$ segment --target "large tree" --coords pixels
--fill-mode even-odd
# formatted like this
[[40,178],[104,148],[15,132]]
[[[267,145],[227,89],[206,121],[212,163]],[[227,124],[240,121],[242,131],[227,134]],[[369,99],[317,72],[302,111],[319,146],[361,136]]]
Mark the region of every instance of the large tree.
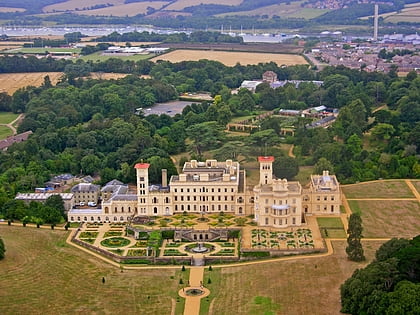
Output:
[[293,177],[297,175],[299,171],[299,167],[297,162],[295,158],[290,157],[286,156],[282,156],[280,157],[276,157],[274,162],[273,163],[273,171],[274,173],[277,178],[285,178],[289,180],[293,179]]
[[361,242],[362,232],[363,228],[362,227],[362,220],[360,214],[356,213],[352,213],[349,219],[348,236],[347,241],[348,245],[346,248],[346,252],[350,260],[355,261],[361,261],[365,260],[365,258]]

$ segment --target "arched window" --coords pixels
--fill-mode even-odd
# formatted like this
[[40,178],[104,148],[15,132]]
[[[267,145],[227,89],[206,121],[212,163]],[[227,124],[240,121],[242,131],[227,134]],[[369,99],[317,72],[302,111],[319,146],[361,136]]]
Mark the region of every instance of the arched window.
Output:
[[108,214],[109,212],[109,208],[107,207],[105,207],[105,213]]
[[118,220],[116,216],[114,216],[114,222],[116,222]]
[[70,221],[74,221],[74,218],[72,217],[71,216]]
[[109,217],[106,217],[105,220],[107,223],[109,221]]
[[154,214],[157,214],[158,212],[158,211],[157,207],[154,207]]
[[87,221],[87,217],[84,217],[84,221],[86,222]]
[[80,222],[80,217],[77,217],[77,221]]
[[124,213],[124,207],[121,207],[121,212]]
[[124,217],[121,216],[120,219],[120,221],[124,221]]
[[94,217],[92,215],[91,220],[92,221],[94,221]]
[[265,218],[265,225],[268,225],[269,223],[269,218]]
[[130,214],[131,210],[131,207],[128,207],[128,211]]
[[244,213],[243,212],[243,211],[242,207],[239,207],[238,212],[240,214]]
[[101,220],[101,217],[98,216],[98,222],[102,221]]

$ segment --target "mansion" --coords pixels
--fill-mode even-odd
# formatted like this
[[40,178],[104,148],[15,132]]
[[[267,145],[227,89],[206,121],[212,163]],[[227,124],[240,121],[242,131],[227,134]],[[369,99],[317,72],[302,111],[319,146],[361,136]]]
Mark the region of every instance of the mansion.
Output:
[[339,184],[335,176],[330,174],[326,171],[321,175],[312,175],[310,183],[308,188],[302,188],[300,182],[274,178],[272,166],[274,161],[274,156],[258,157],[259,165],[259,183],[251,189],[246,185],[246,171],[240,168],[240,163],[230,160],[222,162],[215,160],[208,160],[201,162],[194,160],[185,163],[182,172],[178,175],[172,176],[168,182],[167,171],[162,169],[162,185],[150,185],[148,175],[149,164],[145,163],[136,164],[137,183],[135,191],[122,183],[114,180],[103,187],[100,192],[101,204],[96,208],[75,206],[68,211],[68,221],[73,222],[128,222],[137,217],[169,216],[179,213],[209,214],[228,213],[238,216],[247,216],[252,215],[259,226],[265,226],[281,228],[304,225],[306,215],[340,215],[341,195]]

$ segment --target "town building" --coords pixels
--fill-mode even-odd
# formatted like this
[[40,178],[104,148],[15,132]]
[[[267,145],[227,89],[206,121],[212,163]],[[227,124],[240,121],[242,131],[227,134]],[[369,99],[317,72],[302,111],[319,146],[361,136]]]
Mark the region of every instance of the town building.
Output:
[[71,191],[74,195],[74,201],[76,205],[82,205],[95,204],[98,202],[100,190],[100,186],[90,183],[79,183],[71,188]]
[[326,172],[322,175],[313,175],[308,189],[303,189],[299,182],[282,179],[276,179],[273,173],[274,156],[259,157],[260,171],[260,181],[253,189],[247,187],[245,170],[241,169],[240,164],[232,160],[220,161],[210,159],[203,162],[193,160],[186,162],[180,174],[172,176],[168,182],[166,169],[162,169],[162,180],[160,185],[149,185],[149,163],[137,163],[135,166],[137,177],[136,191],[118,181],[110,181],[102,190],[102,203],[100,209],[71,209],[68,216],[70,222],[129,222],[137,217],[169,216],[181,213],[208,214],[228,213],[238,216],[244,216],[253,215],[256,223],[260,226],[267,226],[280,228],[305,225],[305,215],[328,214],[339,214],[341,201],[339,184],[336,178]]

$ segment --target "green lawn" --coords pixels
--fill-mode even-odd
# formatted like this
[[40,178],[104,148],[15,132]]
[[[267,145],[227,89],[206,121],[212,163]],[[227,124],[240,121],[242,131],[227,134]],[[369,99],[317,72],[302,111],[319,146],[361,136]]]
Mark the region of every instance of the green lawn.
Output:
[[3,139],[7,138],[7,137],[12,135],[13,134],[11,129],[5,126],[0,126],[0,140]]
[[342,222],[340,218],[333,217],[329,218],[322,217],[318,217],[317,222],[319,226],[321,234],[323,237],[332,238],[346,238],[347,236]]
[[344,229],[343,224],[340,218],[331,217],[333,218],[318,217],[317,220],[318,224],[320,228],[333,228]]
[[67,52],[80,53],[82,49],[78,48],[63,48],[59,47],[55,48],[49,48],[38,47],[34,48],[24,48],[14,49],[6,51],[8,53],[27,53],[32,54],[30,53],[37,54],[44,54],[46,51],[51,52]]
[[86,61],[100,62],[105,61],[111,58],[119,58],[117,59],[136,61],[148,59],[152,57],[154,57],[155,56],[151,54],[143,55],[143,54],[128,56],[122,56],[110,55],[106,56],[100,55],[103,53],[101,52],[97,52],[85,56],[81,56],[79,59]]
[[9,112],[0,112],[0,124],[6,124],[10,123],[15,120],[18,116],[18,114],[16,114]]

